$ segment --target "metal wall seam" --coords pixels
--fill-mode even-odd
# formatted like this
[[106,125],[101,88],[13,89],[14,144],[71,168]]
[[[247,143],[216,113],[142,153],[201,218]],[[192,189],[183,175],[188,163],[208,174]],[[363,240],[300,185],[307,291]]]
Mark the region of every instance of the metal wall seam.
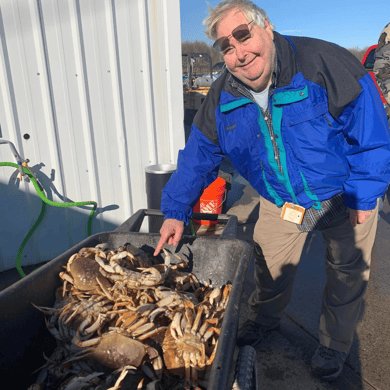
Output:
[[111,163],[109,154],[110,152],[110,137],[108,133],[109,128],[108,123],[108,109],[105,104],[112,101],[105,101],[105,94],[103,74],[104,73],[103,66],[106,59],[102,52],[107,46],[104,19],[100,13],[104,6],[101,0],[87,0],[80,4],[82,25],[83,29],[83,39],[87,43],[84,47],[85,53],[84,52],[85,63],[88,73],[88,90],[90,106],[92,114],[92,127],[91,137],[94,149],[94,163],[96,166],[96,175],[94,179],[96,180],[99,193],[100,204],[103,205],[113,197],[113,177],[106,172],[110,169]]
[[[18,138],[20,138],[20,131],[17,131],[18,124],[17,109],[14,91],[12,87],[12,76],[7,47],[5,40],[4,15],[2,10],[0,7],[0,49],[1,53],[0,64],[0,87],[2,99],[2,103],[4,108],[3,116],[4,115],[7,123],[1,123],[3,136],[7,129],[9,134],[14,134],[14,138],[8,140],[13,142],[18,150],[19,154],[21,154],[22,150],[20,150],[20,142]],[[0,156],[5,156],[0,161],[8,162],[16,162],[10,150],[5,146],[0,147],[0,148]],[[0,172],[0,178],[1,178],[3,172]]]
[[[172,102],[169,106],[169,118],[168,123],[169,127],[170,161],[171,164],[176,164],[177,160],[177,150],[184,145],[185,140],[184,126],[177,126],[182,131],[175,133],[174,123],[183,123],[184,117],[184,105],[182,95],[178,100],[178,96],[172,92],[173,90],[172,86],[182,89],[181,78],[181,74],[182,70],[181,65],[181,38],[180,24],[170,23],[168,19],[169,18],[180,20],[180,12],[179,1],[176,1],[176,8],[171,6],[168,11],[168,2],[173,0],[163,0],[163,19],[165,24],[164,29],[165,36],[164,38],[165,42],[169,42],[169,46],[166,55],[166,76],[168,80],[167,87],[168,101]],[[177,118],[178,114],[181,110],[182,115]],[[179,31],[174,31],[177,26]],[[180,80],[178,77],[180,74]],[[175,75],[177,75],[175,80]]]
[[129,172],[127,168],[127,156],[125,127],[125,123],[123,119],[123,98],[121,86],[120,71],[120,61],[117,37],[117,31],[116,16],[114,13],[113,7],[115,6],[113,0],[105,0],[105,4],[107,25],[108,44],[110,63],[110,73],[113,80],[112,84],[113,92],[114,116],[116,126],[117,142],[120,165],[119,167],[112,167],[113,169],[118,168],[122,179],[121,182],[125,184],[125,188],[121,189],[123,200],[123,214],[130,217],[132,210],[130,192],[131,194],[131,182]]
[[[17,103],[17,115],[19,128],[13,127],[12,130],[16,131],[11,140],[15,145],[22,158],[30,158],[32,165],[40,163],[40,154],[41,148],[38,141],[38,137],[31,136],[31,142],[23,144],[22,134],[27,133],[33,135],[37,120],[34,104],[33,96],[35,91],[32,85],[31,79],[29,71],[33,62],[28,56],[28,49],[30,48],[26,41],[26,37],[30,37],[29,28],[32,28],[31,3],[17,1],[13,2],[8,2],[8,7],[12,7],[15,32],[14,38],[18,44],[18,49],[17,53],[13,52],[10,58],[12,78],[12,87]],[[24,229],[27,233],[27,228],[28,224],[32,225],[35,221],[37,216],[36,205],[38,203],[35,197],[35,191],[31,184],[27,180],[23,180],[19,187],[26,194],[25,199],[27,206],[24,216],[28,218],[27,225]],[[32,248],[36,247],[37,240],[37,236],[33,236],[30,241]],[[13,35],[6,31],[6,38],[11,38]],[[8,49],[11,49],[10,41],[7,41]],[[8,19],[4,22],[8,24]]]
[[[68,175],[75,172],[67,163],[65,167],[63,159],[68,155],[67,151],[72,149],[64,139],[64,134],[68,129],[69,108],[65,100],[67,82],[64,78],[64,68],[66,64],[61,55],[63,49],[62,45],[61,20],[58,10],[58,4],[48,1],[41,1],[37,0],[34,8],[30,2],[34,42],[35,43],[38,68],[40,72],[38,79],[41,86],[42,104],[46,126],[44,130],[39,127],[40,123],[36,123],[36,131],[39,141],[38,143],[42,142],[42,132],[48,141],[40,154],[40,163],[49,168],[53,174],[53,182],[57,191],[50,191],[46,188],[47,196],[60,203],[68,201],[70,192],[77,200],[78,190],[74,195],[73,190],[74,175]],[[71,221],[71,210],[65,207],[61,213],[62,221],[67,222]],[[62,223],[67,234],[68,242],[72,242],[72,235],[73,226],[68,223]],[[51,206],[47,211],[47,217],[56,212]],[[47,154],[45,148],[49,149]]]
[[128,191],[130,195],[130,213],[132,214],[139,208],[144,206],[142,188],[144,180],[140,173],[143,169],[143,159],[148,158],[146,135],[141,126],[141,121],[146,121],[144,92],[142,82],[140,75],[140,61],[137,55],[133,54],[141,51],[135,48],[134,42],[138,42],[139,30],[139,1],[129,3],[125,0],[117,0],[115,3],[115,12],[118,52],[118,77],[120,81],[119,89],[121,94],[123,129],[123,143],[125,162],[121,166],[122,174],[126,174],[126,178],[130,181],[122,186],[122,191]]
[[[172,105],[169,103],[167,108],[168,114],[168,119],[167,123],[169,132],[168,131],[169,136],[170,152],[171,150],[170,156],[169,163],[175,163],[173,153],[173,142],[174,138],[173,129],[173,124]],[[164,41],[169,43],[169,28],[167,10],[168,12],[167,5],[167,0],[161,0],[162,6],[164,12],[162,13],[163,17],[164,25]],[[167,79],[170,80],[170,75],[168,72],[170,60],[169,51],[169,45],[166,49],[166,68],[165,70]],[[168,102],[172,102],[172,94],[169,82],[166,82],[167,88]]]
[[[49,58],[50,64],[51,83],[53,92],[53,108],[55,111],[57,137],[61,153],[61,175],[63,180],[66,181],[64,187],[67,194],[72,194],[72,200],[78,200],[83,199],[83,188],[78,168],[83,157],[76,139],[76,135],[77,121],[74,120],[74,115],[72,108],[71,88],[75,85],[75,73],[70,68],[69,57],[74,58],[72,49],[72,56],[67,57],[66,50],[71,39],[70,29],[68,0],[67,2],[45,2],[46,5],[43,11],[44,16],[45,36],[47,39],[47,54]],[[50,15],[53,21],[53,26],[55,33],[51,35]],[[52,9],[52,15],[48,14]],[[49,20],[48,24],[45,20]]]
[[[47,53],[42,22],[42,11],[39,7],[39,2],[35,0],[29,0],[29,5],[31,17],[33,40],[35,49],[37,64],[37,68],[41,77],[38,78],[41,89],[42,106],[44,118],[44,122],[49,143],[48,148],[51,162],[51,166],[59,170],[61,179],[59,181],[59,192],[65,195],[65,186],[62,176],[61,161],[61,152],[57,138],[55,122],[55,109],[53,106],[52,90],[50,70],[47,65]],[[38,142],[35,145],[38,150],[37,155],[42,157],[44,154],[38,138]],[[36,130],[39,130],[39,124],[36,122]]]
[[[156,124],[155,119],[155,111],[152,93],[153,89],[153,81],[151,72],[150,53],[150,43],[149,22],[148,0],[138,0],[139,6],[140,36],[139,36],[142,49],[141,54],[141,67],[140,72],[143,79],[145,96],[145,107],[146,121],[147,125],[146,128],[148,143],[148,164],[155,164],[157,160],[157,149],[155,133]],[[143,185],[143,189],[145,189],[145,185]]]
[[[8,88],[8,95],[11,101],[12,109],[12,118],[14,122],[10,124],[11,118],[8,114],[7,109],[3,110],[3,114],[7,117],[6,128],[2,122],[2,131],[3,137],[14,143],[17,150],[24,159],[26,156],[23,148],[21,136],[21,121],[17,102],[21,95],[16,88],[19,84],[21,80],[26,80],[25,71],[22,65],[23,61],[23,54],[24,54],[20,20],[15,17],[16,13],[14,9],[19,7],[17,2],[9,2],[6,7],[0,7],[2,18],[1,22],[2,32],[2,54],[4,58],[2,62],[5,67],[3,75],[8,78],[1,85],[1,89]],[[14,158],[8,152],[3,145],[2,152],[6,158],[2,161],[8,161],[15,162]],[[23,107],[30,115],[31,111],[28,100],[26,98]],[[8,37],[12,37],[13,48],[11,52],[8,48]],[[26,89],[27,82],[21,83]],[[13,61],[14,57],[18,57],[18,61]],[[4,174],[8,177],[8,172]],[[4,103],[8,100],[5,98]],[[3,97],[6,95],[3,92]],[[26,188],[27,192],[30,191]]]
[[152,5],[149,9],[150,47],[150,57],[154,59],[152,66],[153,88],[153,95],[155,111],[155,117],[159,119],[155,127],[155,136],[157,148],[157,163],[167,163],[167,150],[169,147],[169,136],[168,119],[167,115],[170,107],[170,102],[166,100],[167,96],[166,67],[167,48],[169,47],[169,42],[161,38],[165,38],[165,30],[163,14],[163,1],[151,0]]
[[[83,35],[82,30],[81,13],[78,0],[69,0],[70,18],[74,51],[75,61],[77,68],[75,69],[77,77],[77,89],[80,101],[80,113],[82,124],[81,130],[85,147],[86,157],[86,163],[87,171],[90,172],[89,178],[98,179],[96,159],[93,142],[93,129],[91,107],[87,86],[88,84]],[[90,179],[88,181],[90,192],[90,200],[98,201],[98,205],[101,205],[101,200],[99,188],[99,181]],[[100,219],[100,229],[103,229],[103,221]]]

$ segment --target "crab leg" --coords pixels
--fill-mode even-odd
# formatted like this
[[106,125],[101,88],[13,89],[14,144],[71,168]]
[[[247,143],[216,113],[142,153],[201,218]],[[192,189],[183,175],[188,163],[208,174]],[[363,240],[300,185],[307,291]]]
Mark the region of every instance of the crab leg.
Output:
[[98,316],[98,318],[94,324],[89,327],[90,328],[85,329],[84,333],[89,334],[90,334],[94,333],[97,329],[101,327],[104,322],[106,318],[106,316],[101,313],[99,313]]
[[232,288],[232,285],[225,285],[222,296],[222,299],[219,305],[221,307],[219,308],[225,309],[227,305],[228,299],[229,299]]
[[46,315],[51,315],[55,314],[58,310],[58,309],[46,307],[40,306],[35,305],[33,302],[30,302],[36,309],[40,311]]
[[130,369],[136,369],[136,367],[130,366],[125,366],[122,370],[122,371],[116,382],[114,386],[109,388],[108,390],[117,390],[121,388],[121,382],[123,381],[127,374]]
[[185,351],[184,353],[183,351],[183,358],[185,365],[185,383],[186,381],[185,388],[188,389],[186,388],[190,389],[189,385],[191,382],[191,369],[189,352]]
[[96,280],[102,290],[108,299],[109,298],[112,302],[114,299],[114,298],[108,290],[104,285],[99,279],[100,278],[96,277]]
[[167,306],[173,303],[173,302],[176,298],[177,297],[173,294],[164,298],[158,302],[157,301],[157,306],[160,307]]
[[192,386],[195,388],[197,387],[198,381],[198,377],[197,368],[195,367],[191,367]]
[[182,314],[181,312],[176,312],[172,321],[170,329],[171,333],[174,338],[174,339],[178,340],[178,335],[181,337],[183,337],[183,333],[182,333],[180,325]]
[[214,288],[214,289],[211,293],[209,297],[210,301],[210,304],[213,305],[215,300],[216,304],[218,304],[221,298],[221,290],[218,286]]
[[68,282],[72,284],[72,286],[74,282],[72,277],[65,272],[60,272],[59,275],[63,280]]
[[122,326],[126,328],[134,324],[139,318],[139,314],[135,312],[131,312],[126,315],[122,316],[121,319],[123,322]]
[[150,314],[150,316],[149,317],[152,322],[154,322],[155,318],[160,314],[165,312],[166,310],[165,308],[161,307],[156,309]]
[[91,316],[88,316],[80,325],[78,328],[79,333],[80,332],[84,332],[85,328],[89,325],[90,325],[91,320]]
[[52,325],[48,322],[46,318],[45,319],[46,326],[49,331],[53,336],[55,338],[60,341],[64,340],[63,339],[60,334],[58,330]]
[[218,340],[215,345],[214,349],[211,355],[210,354],[210,358],[206,361],[206,365],[211,365],[213,363],[217,349],[218,344]]
[[140,313],[143,313],[150,310],[154,310],[156,307],[156,305],[154,304],[145,304],[143,305],[138,307],[137,311]]
[[216,333],[216,328],[214,327],[210,327],[207,331],[203,336],[202,340],[205,342],[215,333]]
[[151,330],[155,328],[155,327],[154,323],[147,323],[142,326],[138,327],[133,333],[132,331],[132,336],[134,336],[134,337],[142,335],[142,334]]
[[[194,307],[192,303],[188,301],[186,301],[185,304],[186,309],[185,310],[185,314],[187,321],[187,323],[185,327],[184,326],[185,332],[186,333],[190,333],[193,325],[194,318],[195,314],[194,316],[193,306]],[[192,304],[192,308],[191,306]]]
[[205,367],[206,356],[205,351],[205,345],[206,344],[202,343],[201,356],[198,362],[198,366],[201,370],[202,369]]
[[202,305],[198,307],[198,311],[192,327],[191,332],[194,335],[196,335],[200,322],[204,308]]
[[110,273],[116,273],[116,270],[110,265],[106,264],[102,258],[96,255],[95,257],[95,261],[106,271]]
[[138,328],[142,325],[143,325],[147,322],[147,318],[142,318],[139,320],[133,325],[129,328],[128,327],[128,331],[132,332]]
[[137,338],[137,340],[141,341],[147,339],[147,338],[152,337],[160,333],[166,332],[167,326],[164,327],[162,327],[154,329],[151,331],[144,334]]
[[199,334],[202,336],[203,336],[209,326],[209,325],[214,324],[216,325],[218,320],[214,318],[210,319],[206,319],[205,321],[199,330]]
[[63,322],[64,325],[68,325],[71,321],[81,310],[81,306],[78,306],[70,316],[64,321]]
[[83,351],[82,350],[83,354],[77,355],[75,355],[71,358],[61,364],[61,369],[63,369],[67,367],[73,363],[86,358],[86,357],[90,356],[91,352],[90,348],[89,350]]

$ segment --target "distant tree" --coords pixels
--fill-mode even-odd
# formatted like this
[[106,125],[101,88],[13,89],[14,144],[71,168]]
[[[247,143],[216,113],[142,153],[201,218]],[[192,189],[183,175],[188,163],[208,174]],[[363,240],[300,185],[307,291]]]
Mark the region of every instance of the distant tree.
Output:
[[367,46],[361,49],[358,47],[354,47],[346,49],[349,51],[361,62],[369,46]]
[[[223,55],[215,50],[212,46],[203,41],[186,41],[182,42],[182,54],[195,53],[205,53],[209,54],[212,60],[212,66],[219,62],[223,62]],[[363,57],[367,50],[369,46],[362,48],[357,47],[347,48],[359,61],[362,61]],[[202,72],[207,72],[209,65],[208,61],[199,59],[197,63],[197,71]],[[187,72],[187,58],[183,56],[182,66],[183,72]]]

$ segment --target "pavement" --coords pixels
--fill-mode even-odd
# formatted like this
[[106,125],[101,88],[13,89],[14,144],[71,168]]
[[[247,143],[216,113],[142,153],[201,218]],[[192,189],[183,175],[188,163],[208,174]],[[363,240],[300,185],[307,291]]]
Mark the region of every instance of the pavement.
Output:
[[[311,232],[306,242],[296,276],[293,295],[279,329],[272,332],[265,338],[257,349],[258,389],[271,390],[320,390],[324,389],[355,390],[390,389],[390,288],[389,284],[390,276],[390,207],[389,203],[390,191],[388,191],[380,216],[375,244],[373,249],[371,275],[364,301],[361,319],[357,327],[355,339],[341,375],[337,380],[329,383],[320,380],[312,375],[310,368],[310,361],[318,345],[318,328],[322,294],[325,283],[325,269],[324,264],[325,244],[320,232]],[[237,238],[253,244],[252,237],[260,206],[258,193],[241,177],[229,168],[228,162],[222,169],[232,174],[232,188],[227,197],[226,214],[236,215],[238,219],[238,227]],[[247,319],[247,301],[254,287],[253,257],[247,274],[241,301],[240,324]],[[238,352],[236,347],[235,358]]]

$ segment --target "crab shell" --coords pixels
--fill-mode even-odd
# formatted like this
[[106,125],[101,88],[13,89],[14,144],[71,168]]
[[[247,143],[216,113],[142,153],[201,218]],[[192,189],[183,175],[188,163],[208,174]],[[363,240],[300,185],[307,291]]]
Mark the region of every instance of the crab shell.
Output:
[[101,274],[99,270],[100,266],[95,260],[87,257],[80,257],[73,260],[69,267],[71,275],[74,281],[74,285],[79,289],[83,291],[87,291],[95,289],[99,286],[97,279],[106,287],[110,287],[108,280]]
[[98,346],[93,349],[92,358],[99,363],[107,367],[114,369],[119,369],[127,365],[130,365],[138,367],[140,366],[146,354],[148,354],[151,359],[158,356],[157,351],[138,341],[117,333],[114,333],[103,336]]
[[163,351],[164,362],[168,370],[175,375],[184,377],[185,373],[185,361],[182,354],[187,353],[192,356],[196,355],[196,359],[201,364],[195,365],[202,369],[205,364],[206,360],[204,344],[199,339],[197,336],[190,333],[184,333],[184,335],[177,340],[174,339],[171,333],[171,325],[166,332],[162,347]]

